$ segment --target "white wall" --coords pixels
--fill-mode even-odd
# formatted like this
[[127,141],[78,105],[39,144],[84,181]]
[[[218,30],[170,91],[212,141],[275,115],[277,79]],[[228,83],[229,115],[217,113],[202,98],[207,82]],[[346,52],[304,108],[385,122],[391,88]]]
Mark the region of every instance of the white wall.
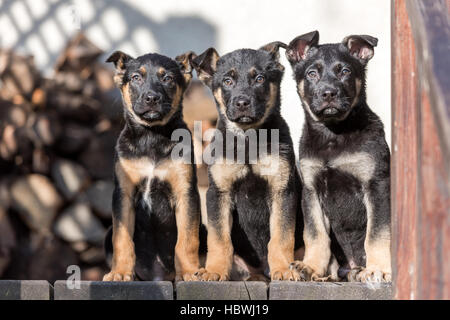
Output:
[[[380,38],[374,59],[369,63],[368,84],[368,101],[373,110],[381,117],[385,125],[388,143],[390,144],[391,113],[390,106],[390,1],[386,0],[248,0],[244,1],[232,0],[154,0],[150,1],[134,0],[78,0],[70,1],[48,0],[0,0],[0,46],[13,48],[35,56],[36,62],[41,69],[50,74],[56,58],[71,35],[82,29],[100,47],[108,53],[118,49],[133,55],[140,55],[148,52],[157,51],[172,57],[187,50],[193,50],[199,53],[210,46],[214,46],[222,54],[241,47],[257,48],[266,43],[277,40],[288,42],[298,35],[314,30],[320,30],[322,43],[339,42],[348,34],[368,34]],[[303,119],[303,115],[288,63],[282,54],[286,72],[282,89],[282,111],[289,124],[295,143],[299,140]]]

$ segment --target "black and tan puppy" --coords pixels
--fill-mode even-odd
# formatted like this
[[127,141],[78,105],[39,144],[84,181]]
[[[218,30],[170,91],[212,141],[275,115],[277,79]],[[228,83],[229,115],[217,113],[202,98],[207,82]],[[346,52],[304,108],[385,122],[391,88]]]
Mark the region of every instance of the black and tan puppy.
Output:
[[182,118],[182,106],[183,94],[191,78],[190,60],[194,54],[190,53],[177,57],[177,61],[158,54],[148,54],[135,59],[121,52],[114,52],[106,62],[114,62],[116,69],[115,81],[122,94],[124,108],[125,126],[116,144],[115,179],[115,189],[113,197],[113,219],[112,244],[106,240],[106,249],[111,248],[113,252],[111,272],[104,276],[104,281],[131,281],[136,274],[139,279],[149,280],[153,263],[156,259],[160,260],[167,272],[176,271],[176,280],[190,280],[199,267],[199,241],[200,207],[194,162],[175,160],[170,156],[177,141],[171,141],[173,131],[179,129],[189,130]]
[[[196,274],[200,280],[206,281],[229,280],[234,253],[240,256],[251,267],[253,279],[261,279],[261,275],[269,276],[275,280],[294,280],[296,274],[288,268],[294,259],[295,231],[297,225],[297,245],[301,244],[302,219],[298,196],[300,188],[299,176],[296,171],[293,145],[287,124],[280,114],[280,85],[285,68],[279,63],[279,48],[282,43],[272,43],[258,50],[241,49],[220,57],[212,47],[193,60],[193,65],[202,81],[211,89],[215,98],[219,116],[216,132],[211,144],[221,142],[215,151],[214,161],[209,167],[209,188],[207,192],[208,238],[208,250],[206,266]],[[238,160],[240,147],[245,149],[245,156]],[[254,153],[263,146],[267,153]],[[279,139],[272,139],[275,131],[279,134]],[[267,139],[262,136],[262,129],[266,129]]]
[[341,43],[320,45],[318,31],[298,37],[291,42],[286,52],[287,56],[293,68],[298,90],[305,112],[306,119],[300,144],[300,171],[303,184],[302,205],[305,221],[304,239],[305,243],[305,256],[303,262],[294,263],[292,268],[299,271],[303,279],[322,280],[327,278],[327,269],[331,258],[334,253],[342,268],[352,269],[348,274],[349,281],[377,282],[390,281],[391,277],[390,246],[390,153],[385,138],[383,125],[378,116],[374,114],[366,103],[365,78],[367,62],[373,57],[377,39],[369,36],[348,36]]

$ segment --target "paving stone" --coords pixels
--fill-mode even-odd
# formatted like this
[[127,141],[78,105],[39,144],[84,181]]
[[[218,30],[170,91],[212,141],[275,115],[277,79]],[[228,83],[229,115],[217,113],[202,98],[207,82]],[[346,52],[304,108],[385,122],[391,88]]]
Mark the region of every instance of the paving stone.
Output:
[[249,282],[237,281],[235,282],[231,281],[229,282],[178,282],[176,286],[176,294],[177,300],[267,300],[267,284],[263,282]]
[[393,296],[393,292],[391,284],[374,284],[352,283],[324,283],[302,282],[274,282],[269,285],[269,299],[272,300],[391,300]]
[[173,287],[172,283],[167,281],[155,282],[141,282],[137,281],[133,282],[121,282],[81,281],[79,289],[71,289],[67,287],[66,280],[60,280],[55,282],[54,287],[54,299],[57,300],[173,300]]
[[43,280],[31,281],[33,280],[0,280],[0,300],[50,300],[52,293],[52,287],[47,281]]

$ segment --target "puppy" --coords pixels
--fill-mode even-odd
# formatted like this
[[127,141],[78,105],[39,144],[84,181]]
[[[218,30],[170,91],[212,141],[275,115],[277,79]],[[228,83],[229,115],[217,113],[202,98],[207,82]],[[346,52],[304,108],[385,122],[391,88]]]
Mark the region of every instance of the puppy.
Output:
[[[219,115],[217,129],[210,145],[216,145],[213,163],[208,166],[209,186],[207,193],[208,236],[207,240],[208,250],[206,266],[197,273],[198,280],[207,281],[229,281],[234,252],[248,264],[252,272],[250,279],[263,279],[264,275],[275,280],[293,280],[297,274],[288,268],[294,259],[294,247],[301,245],[301,233],[304,225],[299,205],[300,179],[296,171],[294,150],[288,126],[280,114],[280,85],[285,68],[279,63],[279,48],[283,43],[271,43],[258,50],[241,49],[220,57],[214,48],[210,48],[192,61],[199,77],[213,92]],[[260,150],[263,146],[267,153],[254,154],[255,149]],[[245,156],[239,160],[239,151],[245,149]],[[278,133],[280,139],[272,139]],[[266,138],[262,134],[265,128]]]
[[352,269],[348,274],[349,281],[376,282],[391,281],[390,242],[390,153],[385,138],[383,125],[378,116],[372,112],[366,102],[365,77],[367,64],[374,55],[374,49],[378,40],[370,36],[348,36],[341,43],[318,45],[319,33],[314,32],[294,38],[285,53],[293,68],[298,91],[305,113],[306,118],[300,145],[300,173],[303,184],[302,205],[305,221],[304,239],[305,243],[305,256],[303,262],[297,262],[292,265],[292,269],[297,270],[304,280],[327,280],[327,268],[330,262],[330,257],[334,254],[342,268]]
[[152,270],[155,260],[160,261],[167,273],[176,272],[176,280],[190,280],[199,267],[199,244],[200,204],[193,155],[185,155],[190,161],[175,160],[171,155],[177,141],[171,141],[172,133],[178,129],[189,131],[182,118],[182,108],[183,94],[191,79],[191,69],[189,60],[195,55],[191,52],[178,57],[176,61],[158,54],[148,54],[135,59],[124,53],[119,51],[112,54],[106,61],[114,63],[116,69],[115,82],[122,94],[124,109],[125,126],[116,144],[115,175],[115,188],[113,196],[113,223],[112,234],[107,235],[105,248],[107,252],[112,253],[112,271],[104,276],[104,281],[132,281],[135,275],[142,280],[149,280],[153,277]]

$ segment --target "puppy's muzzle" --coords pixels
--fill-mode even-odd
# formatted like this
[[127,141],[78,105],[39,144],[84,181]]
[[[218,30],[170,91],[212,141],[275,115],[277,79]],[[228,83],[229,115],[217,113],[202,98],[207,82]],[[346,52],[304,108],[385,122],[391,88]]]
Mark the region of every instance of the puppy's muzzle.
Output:
[[143,103],[136,107],[135,111],[138,116],[147,120],[159,120],[161,117],[161,102],[162,98],[160,94],[152,92],[148,92],[143,98]]
[[329,87],[320,92],[321,104],[320,109],[317,111],[325,118],[332,118],[340,115],[341,113],[346,111],[345,103],[342,103],[339,98],[339,90],[334,88],[329,88]]
[[255,121],[255,117],[254,110],[253,110],[250,98],[243,96],[239,96],[241,97],[236,98],[233,104],[234,114],[231,120],[238,123],[247,124],[253,123]]
[[147,94],[144,99],[146,104],[149,106],[153,106],[157,104],[161,101],[161,95],[156,93],[151,92]]

